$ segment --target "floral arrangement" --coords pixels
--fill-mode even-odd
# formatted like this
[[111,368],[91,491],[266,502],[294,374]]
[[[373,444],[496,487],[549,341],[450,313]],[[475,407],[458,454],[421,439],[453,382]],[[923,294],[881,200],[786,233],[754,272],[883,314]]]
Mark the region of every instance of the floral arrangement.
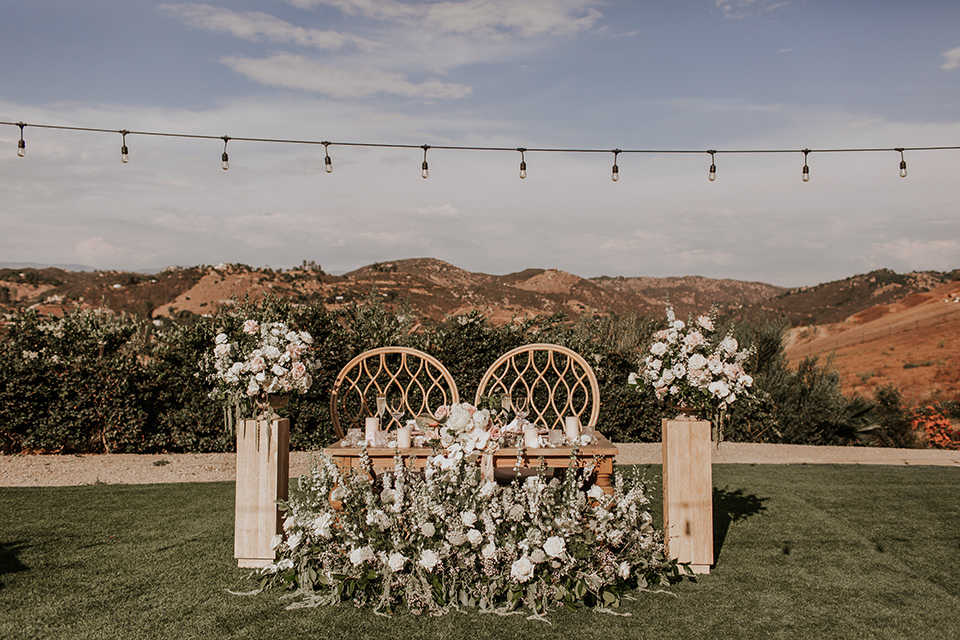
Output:
[[527,609],[536,617],[560,606],[590,605],[604,611],[617,606],[627,590],[667,584],[679,574],[675,562],[667,560],[661,532],[654,529],[643,482],[616,477],[612,496],[595,487],[584,490],[583,476],[570,468],[562,481],[537,475],[502,486],[481,477],[477,468],[460,458],[451,466],[429,458],[423,476],[408,472],[399,455],[394,470],[372,479],[368,458],[363,456],[363,468],[344,474],[330,458],[320,457],[310,474],[299,479],[299,492],[281,507],[285,510],[284,535],[276,538],[277,559],[261,571],[261,587],[282,586],[295,590],[301,599],[290,608],[350,602],[357,606],[372,606],[376,613],[395,613],[403,607],[414,613],[442,613],[462,608],[501,613]]
[[632,385],[651,385],[658,399],[665,400],[678,407],[688,407],[713,413],[727,409],[739,398],[748,394],[754,379],[744,371],[743,363],[755,352],[752,348],[740,350],[736,339],[729,334],[717,343],[711,341],[716,322],[714,317],[702,315],[687,322],[676,319],[672,306],[666,308],[667,327],[655,333],[649,354],[642,359],[639,373],[631,373],[628,382]]
[[243,323],[241,333],[232,340],[224,331],[216,334],[212,357],[213,379],[217,385],[210,397],[223,400],[227,406],[237,406],[250,398],[263,404],[269,396],[308,392],[312,384],[311,371],[316,369],[317,363],[309,356],[313,339],[308,333],[293,331],[286,323],[274,322],[260,324],[257,320],[248,319]]

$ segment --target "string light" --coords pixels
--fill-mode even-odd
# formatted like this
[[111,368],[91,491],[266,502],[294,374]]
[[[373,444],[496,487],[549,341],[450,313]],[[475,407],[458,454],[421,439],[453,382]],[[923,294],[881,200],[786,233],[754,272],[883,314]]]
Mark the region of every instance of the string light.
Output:
[[903,153],[904,153],[904,148],[896,148],[895,150],[900,152],[901,159],[900,163],[899,172],[900,177],[903,178],[907,177],[907,168]]
[[328,148],[331,143],[327,141],[322,142],[325,149],[325,161],[324,159],[326,173],[332,173],[333,169],[332,160],[329,154]]
[[[124,160],[125,134],[135,135],[210,140],[221,139],[225,142],[221,165],[225,170],[229,168],[226,146],[229,140],[240,140],[250,142],[314,145],[323,145],[326,151],[324,160],[326,173],[332,172],[332,161],[329,155],[329,146],[334,144],[339,146],[393,149],[410,149],[423,148],[424,154],[421,175],[425,178],[429,176],[425,152],[429,149],[506,152],[518,150],[521,154],[521,171],[524,178],[526,173],[524,151],[551,153],[611,153],[611,149],[581,148],[527,148],[442,145],[435,146],[427,145],[350,142],[338,142],[307,140],[220,136],[149,131],[135,131],[119,130],[124,137],[120,160]],[[904,151],[960,150],[960,146],[919,146],[915,147],[898,147],[798,149],[744,149],[706,150],[711,157],[709,179],[715,180],[715,153],[736,154],[780,154],[800,152],[804,154],[803,182],[809,181],[808,154],[813,153],[850,153],[898,151],[901,155],[900,176],[907,177]],[[116,134],[118,130],[97,128],[17,122],[0,121],[0,125],[18,126],[20,130],[20,139],[18,143],[18,156],[25,157],[24,129],[28,126],[47,129],[109,133]],[[699,154],[705,151],[689,149],[614,149],[614,170],[611,177],[615,182],[618,178],[617,156],[621,153],[648,154]]]
[[121,130],[118,132],[122,135],[121,158],[121,162],[125,164],[129,162],[128,148],[126,145],[125,138],[129,131],[125,130]]
[[427,179],[429,176],[429,171],[428,164],[426,159],[427,151],[431,146],[424,144],[422,148],[424,152],[424,158],[422,164],[422,170],[421,175],[423,179]]
[[614,154],[614,162],[612,168],[611,180],[615,182],[619,180],[619,170],[617,162],[617,158],[621,150],[619,149],[615,149],[611,152]]
[[229,157],[227,151],[227,143],[231,138],[228,136],[222,136],[224,143],[224,150],[222,154],[222,169],[225,171],[229,169]]
[[519,171],[519,175],[520,179],[525,179],[527,176],[526,165],[524,155],[526,148],[516,148],[521,154],[521,159]]

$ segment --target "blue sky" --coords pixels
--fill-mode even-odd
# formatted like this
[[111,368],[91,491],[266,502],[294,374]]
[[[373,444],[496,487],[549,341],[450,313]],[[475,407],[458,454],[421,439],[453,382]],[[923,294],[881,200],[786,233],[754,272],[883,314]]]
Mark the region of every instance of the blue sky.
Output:
[[[584,149],[771,149],[960,146],[960,4],[775,0],[711,0],[671,2],[576,0],[275,0],[190,3],[119,0],[0,0],[0,121],[204,135],[391,144]],[[18,126],[0,126],[0,262],[28,261],[138,270],[227,262],[286,268],[312,259],[334,274],[385,259],[433,256],[474,271],[505,273],[529,267],[558,268],[586,277],[698,275],[761,281],[787,286],[810,285],[884,267],[903,271],[960,268],[960,190],[955,176],[960,150],[906,152],[909,177],[900,179],[896,152],[810,154],[811,181],[801,182],[802,154],[717,154],[717,181],[707,181],[708,154],[620,154],[620,181],[610,181],[613,154],[527,153],[528,178],[518,179],[518,152],[429,150],[430,179],[420,179],[421,150],[330,146],[335,171],[324,173],[322,146],[230,142],[231,169],[220,169],[223,141],[129,136],[130,163],[119,163],[120,134],[25,128],[27,155],[17,158]]]

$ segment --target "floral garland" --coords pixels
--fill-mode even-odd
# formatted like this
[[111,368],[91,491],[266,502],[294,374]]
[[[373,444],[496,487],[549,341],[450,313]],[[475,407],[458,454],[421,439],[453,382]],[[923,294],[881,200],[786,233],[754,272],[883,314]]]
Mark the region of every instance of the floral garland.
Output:
[[429,458],[424,475],[409,473],[398,454],[395,469],[372,480],[368,458],[362,456],[366,468],[344,474],[329,458],[321,457],[310,474],[299,479],[300,492],[282,506],[285,511],[284,536],[276,538],[277,560],[261,570],[262,587],[281,586],[296,590],[301,599],[292,608],[350,601],[356,606],[372,606],[376,613],[395,613],[404,608],[414,613],[442,613],[463,607],[504,614],[526,608],[536,617],[563,605],[584,604],[602,609],[618,606],[625,592],[655,584],[666,585],[679,574],[675,562],[667,559],[661,533],[654,529],[643,482],[616,477],[612,496],[595,486],[584,491],[583,476],[571,468],[562,481],[537,475],[504,486],[482,478],[476,468],[461,457],[449,466]]
[[666,310],[668,328],[655,332],[649,355],[642,360],[639,373],[630,373],[628,383],[641,388],[645,385],[651,386],[659,400],[666,400],[677,407],[688,407],[713,413],[728,409],[737,399],[748,395],[754,379],[744,370],[743,364],[754,352],[753,348],[740,350],[736,339],[730,333],[714,345],[710,339],[715,330],[715,318],[703,315],[688,322],[676,319],[673,308],[669,305]]

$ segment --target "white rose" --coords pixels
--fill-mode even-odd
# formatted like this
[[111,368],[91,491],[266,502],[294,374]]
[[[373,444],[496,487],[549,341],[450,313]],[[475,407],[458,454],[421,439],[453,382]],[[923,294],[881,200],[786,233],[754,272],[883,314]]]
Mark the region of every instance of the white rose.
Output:
[[543,549],[546,554],[552,558],[556,558],[562,555],[565,550],[565,542],[563,538],[558,536],[550,536],[543,545]]
[[259,394],[260,388],[256,380],[255,379],[251,379],[246,390],[246,394],[251,397]]
[[679,331],[683,330],[686,326],[684,322],[680,320],[675,320],[671,325],[672,329]]
[[534,575],[535,566],[528,557],[524,556],[519,559],[512,564],[510,573],[511,577],[519,582],[526,582]]
[[439,556],[432,549],[424,549],[421,553],[418,563],[419,565],[428,571],[431,571],[436,566],[439,561]]
[[476,529],[469,529],[467,532],[467,538],[470,543],[475,546],[479,544],[483,539],[483,535]]
[[689,370],[699,370],[703,369],[708,365],[708,361],[703,355],[699,354],[694,354],[689,360],[687,365]]
[[407,560],[407,558],[398,552],[394,552],[389,556],[387,564],[392,571],[397,572],[401,570],[404,566]]
[[374,552],[369,546],[365,546],[353,550],[350,554],[350,560],[353,565],[359,565],[366,561],[374,559]]
[[667,344],[663,342],[656,342],[651,346],[650,351],[652,354],[658,357],[663,356],[667,352],[668,348]]
[[732,355],[737,352],[738,344],[736,339],[729,335],[722,340],[719,347],[729,354]]
[[497,550],[496,545],[492,542],[490,542],[482,548],[481,552],[483,557],[487,559],[492,558],[496,554]]
[[476,523],[477,519],[476,514],[472,511],[466,511],[461,514],[461,520],[463,524],[467,527],[472,527]]
[[421,532],[424,537],[430,538],[434,536],[436,532],[435,526],[429,522],[421,524],[420,528]]
[[226,334],[224,333],[220,333],[215,337],[215,342],[217,345],[224,344],[228,342],[228,338]]
[[674,377],[678,379],[683,378],[686,373],[686,367],[681,363],[677,363],[672,367],[671,371]]
[[298,532],[288,536],[287,541],[287,545],[291,550],[295,550],[299,545],[303,537],[303,533]]
[[710,331],[714,331],[715,327],[713,322],[711,318],[707,316],[699,316],[697,320],[698,325],[705,330]]
[[[328,539],[332,537],[331,527],[334,519],[331,513],[323,513],[315,519],[312,528],[314,535]],[[331,499],[333,499],[333,495],[331,493]]]
[[229,343],[220,343],[222,344],[217,344],[214,350],[215,355],[219,357],[223,357],[229,355],[231,347]]
[[259,330],[259,325],[256,320],[249,319],[244,322],[243,329],[244,333],[251,335],[256,334]]
[[597,500],[601,500],[605,498],[606,494],[601,487],[594,485],[588,490],[586,495],[590,498]]
[[655,372],[659,372],[662,366],[662,360],[658,359],[654,359],[648,363],[648,367],[650,371]]

